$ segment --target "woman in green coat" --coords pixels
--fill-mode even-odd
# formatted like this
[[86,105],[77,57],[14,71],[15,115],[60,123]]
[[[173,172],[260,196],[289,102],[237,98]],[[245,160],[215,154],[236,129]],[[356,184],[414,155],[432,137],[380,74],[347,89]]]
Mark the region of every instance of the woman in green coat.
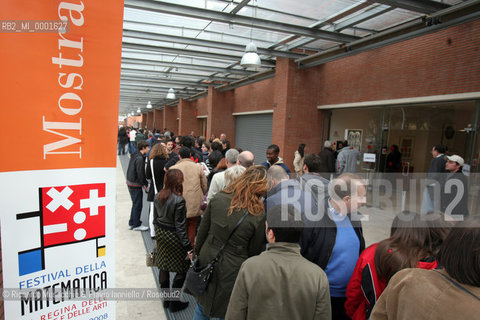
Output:
[[236,278],[241,265],[246,259],[262,252],[265,247],[265,221],[264,206],[261,198],[265,195],[267,188],[266,169],[262,166],[254,166],[249,168],[234,182],[224,190],[213,197],[209,203],[200,225],[195,245],[195,254],[199,256],[200,265],[205,265],[213,260],[235,226],[245,213],[250,213],[240,225],[232,236],[215,266],[214,272],[206,292],[202,295],[197,297],[197,305],[193,320],[216,318],[224,318]]

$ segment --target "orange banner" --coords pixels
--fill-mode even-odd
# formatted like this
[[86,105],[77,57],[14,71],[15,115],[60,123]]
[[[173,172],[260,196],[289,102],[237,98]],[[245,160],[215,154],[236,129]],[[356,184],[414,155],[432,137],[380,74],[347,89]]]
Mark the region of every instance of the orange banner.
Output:
[[[0,102],[2,114],[2,134],[0,140],[3,150],[0,160],[0,172],[12,171],[98,167],[115,167],[122,36],[123,2],[118,0],[86,1],[34,1],[4,0],[1,5],[0,16],[0,59],[2,63],[0,82]],[[59,25],[40,21],[68,22],[68,32],[62,33],[40,29],[53,28]]]

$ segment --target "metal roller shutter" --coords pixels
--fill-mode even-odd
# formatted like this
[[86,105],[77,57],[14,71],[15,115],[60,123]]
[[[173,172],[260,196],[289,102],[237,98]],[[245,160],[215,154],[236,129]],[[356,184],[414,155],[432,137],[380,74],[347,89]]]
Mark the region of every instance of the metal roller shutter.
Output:
[[236,134],[235,139],[236,143],[236,147],[251,151],[255,157],[255,164],[259,165],[266,160],[266,148],[271,144],[272,132],[273,114],[258,114],[254,115],[248,115],[236,116]]

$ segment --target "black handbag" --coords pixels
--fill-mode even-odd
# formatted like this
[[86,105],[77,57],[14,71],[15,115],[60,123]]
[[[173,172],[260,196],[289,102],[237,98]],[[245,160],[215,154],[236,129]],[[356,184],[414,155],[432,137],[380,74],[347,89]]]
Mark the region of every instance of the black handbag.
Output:
[[218,252],[215,258],[211,262],[204,266],[200,266],[198,256],[195,257],[186,275],[185,286],[193,295],[198,296],[202,295],[207,289],[212,275],[214,270],[215,264],[219,259],[222,253],[228,242],[236,230],[245,219],[249,213],[247,212],[237,223],[231,232],[229,236]]

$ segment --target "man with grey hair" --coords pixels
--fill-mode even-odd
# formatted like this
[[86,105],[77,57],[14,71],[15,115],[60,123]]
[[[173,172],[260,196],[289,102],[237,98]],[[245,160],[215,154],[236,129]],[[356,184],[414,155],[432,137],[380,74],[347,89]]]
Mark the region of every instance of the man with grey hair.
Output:
[[253,153],[247,150],[248,151],[244,151],[239,154],[237,160],[237,164],[247,168],[253,165],[254,163],[254,157]]
[[324,144],[324,148],[318,155],[320,158],[320,162],[321,162],[319,171],[322,176],[323,177],[328,180],[330,180],[330,178],[331,174],[335,173],[335,154],[332,148],[332,144],[330,140],[326,140]]
[[317,215],[317,207],[311,193],[302,191],[298,181],[289,178],[288,173],[280,166],[274,165],[269,168],[267,175],[268,187],[269,190],[266,197],[265,204],[265,210],[267,211],[274,206],[279,205],[292,204],[301,214],[308,227],[309,221],[313,217]]
[[300,242],[301,252],[304,257],[320,266],[326,273],[329,281],[332,311],[332,319],[350,319],[346,316],[344,304],[346,300],[346,289],[360,254],[365,249],[365,244],[361,222],[358,218],[352,220],[350,215],[357,212],[360,206],[366,203],[366,190],[365,183],[360,176],[350,173],[344,173],[330,183],[328,191],[329,197],[325,204],[325,213],[319,223],[312,228],[306,228]]
[[[225,182],[225,174],[226,170],[214,175],[209,188],[208,192],[207,201],[208,204],[215,194],[221,191],[226,187]],[[239,153],[236,149],[229,149],[225,154],[227,162],[227,170],[237,164]]]

